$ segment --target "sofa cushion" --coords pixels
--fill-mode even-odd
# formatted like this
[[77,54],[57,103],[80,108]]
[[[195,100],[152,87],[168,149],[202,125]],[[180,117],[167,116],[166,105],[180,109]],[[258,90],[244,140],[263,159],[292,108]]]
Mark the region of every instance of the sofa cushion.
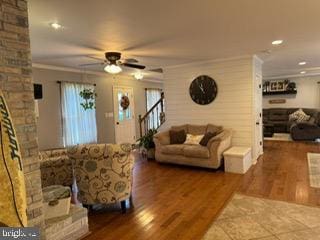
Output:
[[299,109],[299,110],[291,114],[290,115],[289,117],[290,121],[303,122],[308,121],[310,118],[310,116],[306,114],[305,113],[302,109]]
[[197,135],[187,134],[187,137],[185,142],[184,143],[184,144],[195,145],[199,145],[200,142],[204,135]]
[[162,147],[162,153],[166,154],[179,155],[183,155],[184,153],[184,151],[183,150],[186,145],[180,144],[173,144],[169,145],[166,145]]
[[187,133],[194,135],[204,135],[206,133],[207,125],[198,125],[188,124],[188,129]]
[[186,138],[186,134],[185,130],[180,130],[178,131],[172,130],[169,131],[170,140],[170,144],[183,144],[185,142]]
[[223,131],[223,127],[222,126],[218,126],[213,124],[208,124],[207,127],[206,131],[207,133],[210,132],[216,135],[217,135]]
[[207,146],[207,145],[209,141],[209,140],[215,136],[217,135],[211,132],[207,132],[203,137],[199,143],[199,144],[203,146]]
[[209,158],[210,156],[209,149],[206,147],[199,145],[188,145],[183,148],[183,152],[184,156],[188,157],[203,158]]
[[274,121],[288,121],[289,117],[288,116],[288,110],[286,109],[272,109],[271,111],[270,109],[269,116],[269,120]]

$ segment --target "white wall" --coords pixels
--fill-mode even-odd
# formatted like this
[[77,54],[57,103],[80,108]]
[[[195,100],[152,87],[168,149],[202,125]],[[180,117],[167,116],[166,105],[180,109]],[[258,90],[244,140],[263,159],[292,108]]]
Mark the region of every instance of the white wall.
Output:
[[[288,80],[295,82],[297,87],[297,95],[286,95],[266,96],[263,97],[263,108],[300,108],[320,108],[320,85],[317,83],[320,82],[320,76],[316,76],[312,77],[308,77],[294,78]],[[269,101],[273,99],[285,99],[287,103],[281,104],[270,104]]]
[[96,110],[98,137],[98,143],[115,143],[114,121],[113,118],[105,118],[105,112],[113,112],[113,97],[112,88],[114,85],[118,85],[132,87],[134,91],[135,105],[136,129],[136,136],[139,137],[138,132],[139,128],[138,123],[138,114],[146,114],[146,109],[145,88],[162,88],[163,84],[149,82],[139,81],[131,77],[122,75],[118,75],[114,77],[110,75],[101,76],[88,74],[86,77],[79,73],[33,68],[33,75],[35,83],[41,83],[43,86],[43,99],[38,101],[39,109],[39,117],[37,121],[39,146],[40,150],[52,148],[63,147],[60,100],[60,88],[56,81],[69,81],[80,82],[82,81],[96,84],[97,97]]
[[[254,73],[253,57],[242,57],[244,58],[233,59],[186,65],[168,69],[165,69],[164,79],[164,86],[166,102],[166,119],[165,128],[186,123],[199,124],[204,124],[211,123],[224,126],[226,128],[230,128],[234,130],[233,145],[246,146],[254,147],[253,140],[254,132],[253,123],[256,120],[253,113],[254,109],[253,101],[254,101],[253,93],[254,83],[253,79]],[[189,92],[190,83],[198,76],[203,74],[208,75],[215,79],[218,87],[218,94],[216,99],[211,104],[203,106],[194,103],[190,97]]]

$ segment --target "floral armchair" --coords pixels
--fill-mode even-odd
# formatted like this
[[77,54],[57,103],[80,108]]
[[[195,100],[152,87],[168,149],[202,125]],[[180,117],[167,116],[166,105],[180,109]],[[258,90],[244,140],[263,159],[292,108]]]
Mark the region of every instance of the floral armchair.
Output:
[[42,187],[48,187],[46,186],[56,185],[71,186],[73,182],[73,176],[72,163],[67,154],[67,150],[63,148],[61,149],[56,149],[41,151],[40,154],[40,167],[41,171]]
[[105,204],[110,203],[121,202],[122,211],[125,211],[125,200],[131,198],[132,182],[132,172],[134,163],[134,159],[131,153],[131,144],[125,144],[118,145],[112,144],[88,144],[86,145],[79,145],[68,149],[68,155],[73,164],[74,174],[79,192],[78,199],[85,205],[91,205],[101,203]]

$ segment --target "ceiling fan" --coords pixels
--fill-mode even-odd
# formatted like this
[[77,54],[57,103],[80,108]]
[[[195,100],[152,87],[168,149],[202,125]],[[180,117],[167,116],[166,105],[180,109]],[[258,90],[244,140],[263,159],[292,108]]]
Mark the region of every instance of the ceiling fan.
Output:
[[102,61],[98,63],[82,64],[80,65],[81,67],[97,65],[104,65],[104,71],[109,72],[107,73],[115,74],[120,73],[122,70],[121,66],[126,67],[138,69],[142,70],[146,68],[146,66],[137,64],[138,60],[132,58],[130,59],[124,59],[124,61],[121,61],[121,53],[119,52],[105,52],[105,60],[90,56],[87,57],[95,59]]

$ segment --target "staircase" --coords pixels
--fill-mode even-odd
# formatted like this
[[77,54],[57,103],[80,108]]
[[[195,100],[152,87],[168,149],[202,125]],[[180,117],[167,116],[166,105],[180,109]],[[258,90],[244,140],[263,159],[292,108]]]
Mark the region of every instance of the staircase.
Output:
[[157,103],[143,116],[139,115],[140,136],[141,137],[145,136],[150,129],[155,129],[157,130],[165,121],[164,102],[164,94],[162,91],[161,96],[161,97]]

